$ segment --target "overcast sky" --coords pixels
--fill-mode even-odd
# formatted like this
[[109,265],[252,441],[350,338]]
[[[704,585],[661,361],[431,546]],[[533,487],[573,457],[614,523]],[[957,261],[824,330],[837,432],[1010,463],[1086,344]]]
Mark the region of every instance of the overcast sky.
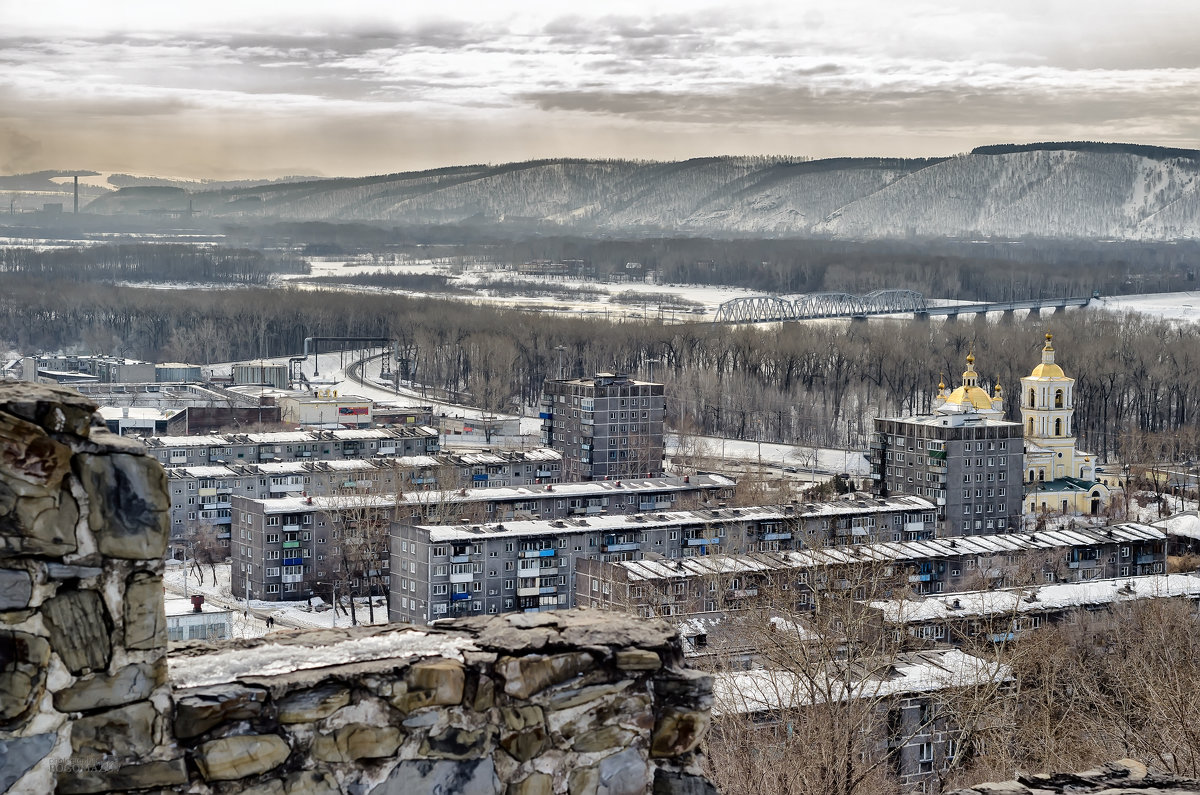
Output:
[[294,174],[361,175],[458,164],[566,156],[668,159],[724,154],[944,156],[989,143],[1090,139],[1195,147],[1200,134],[1200,1],[1160,2],[1027,0],[969,1],[843,0],[836,2],[607,2],[588,4],[479,2],[224,2],[0,0],[0,174],[57,167],[212,179]]

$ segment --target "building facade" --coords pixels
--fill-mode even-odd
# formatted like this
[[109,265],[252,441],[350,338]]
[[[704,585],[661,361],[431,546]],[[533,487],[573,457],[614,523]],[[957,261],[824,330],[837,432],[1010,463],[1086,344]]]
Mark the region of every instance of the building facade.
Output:
[[980,387],[973,354],[968,354],[962,385],[950,392],[940,383],[934,414],[876,418],[870,457],[874,490],[878,495],[912,494],[933,499],[939,507],[940,535],[955,536],[1002,533],[1021,530],[1023,515],[1023,441],[1021,424],[1002,420],[1002,391],[998,383],[992,396]]
[[[933,504],[907,497],[889,504],[861,506],[854,502],[736,508],[713,508],[657,513],[572,514],[560,519],[453,526],[398,522],[392,529],[392,620],[420,623],[456,615],[556,609],[575,606],[575,567],[590,561],[600,564],[621,561],[690,559],[724,553],[741,554],[759,550],[797,549],[835,534],[839,518],[849,527],[856,516],[862,525],[886,527],[889,536],[908,532],[922,537],[933,524]],[[623,487],[607,481],[614,499],[620,500]]]
[[684,617],[738,610],[770,600],[788,612],[813,610],[823,592],[841,593],[856,599],[883,599],[886,593],[902,590],[915,597],[1029,583],[1038,585],[1163,574],[1166,569],[1166,533],[1153,526],[1129,523],[1108,527],[901,542],[700,557],[607,561],[590,559],[577,561],[576,606],[625,611],[649,617]]
[[[291,496],[268,499],[255,499],[230,495],[230,556],[232,560],[231,588],[234,596],[271,600],[304,598],[334,579],[346,580],[342,556],[344,547],[334,535],[343,523],[386,522],[397,526],[419,524],[452,529],[507,526],[498,523],[527,522],[537,517],[583,521],[610,515],[620,517],[639,511],[663,510],[724,500],[733,493],[734,480],[715,475],[585,483],[550,484],[507,488],[463,488],[446,491],[413,490],[398,494],[349,492],[327,496]],[[379,555],[380,571],[386,567],[388,555],[386,542]],[[392,549],[397,547],[395,526],[381,535],[386,539],[390,531]]]
[[1094,457],[1077,449],[1073,421],[1074,379],[1067,376],[1056,362],[1051,333],[1047,333],[1040,363],[1021,382],[1021,411],[1025,443],[1025,491],[1028,512],[1050,512],[1100,514],[1112,499],[1111,489],[1099,478]]
[[594,480],[660,476],[663,470],[665,399],[663,384],[636,381],[624,375],[601,373],[592,378],[545,381],[541,412],[543,445],[562,451],[564,467],[564,480]]

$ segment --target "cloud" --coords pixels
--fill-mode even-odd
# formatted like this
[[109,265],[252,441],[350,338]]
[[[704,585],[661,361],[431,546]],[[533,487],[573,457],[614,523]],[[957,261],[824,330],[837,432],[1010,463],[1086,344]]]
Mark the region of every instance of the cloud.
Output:
[[[16,21],[0,39],[0,126],[42,147],[4,148],[24,161],[61,157],[72,145],[122,161],[121,170],[138,171],[136,157],[152,152],[169,174],[171,154],[193,167],[203,159],[149,137],[153,133],[213,155],[205,161],[308,171],[351,168],[356,173],[376,171],[399,155],[415,163],[445,156],[445,163],[568,154],[642,157],[738,151],[780,151],[839,154],[948,153],[976,144],[1065,130],[1087,138],[1143,136],[1149,142],[1195,138],[1200,89],[1200,52],[1189,41],[1200,7],[1175,0],[1138,10],[1111,0],[1054,3],[1020,0],[985,7],[968,0],[846,0],[834,7],[779,2],[657,4],[620,0],[563,14],[532,6],[479,2],[466,11],[413,15],[399,8],[304,2],[224,3],[205,8],[131,1],[109,14],[86,8],[64,18],[59,0],[46,0],[7,15]],[[402,128],[404,146],[388,148]],[[77,130],[86,118],[89,138]]]

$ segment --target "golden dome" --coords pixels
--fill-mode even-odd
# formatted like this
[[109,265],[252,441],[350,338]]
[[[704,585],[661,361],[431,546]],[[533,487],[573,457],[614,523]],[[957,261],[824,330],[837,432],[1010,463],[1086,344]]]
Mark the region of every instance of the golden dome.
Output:
[[1065,374],[1061,367],[1056,364],[1051,363],[1049,364],[1043,363],[1036,366],[1031,373],[1030,378],[1064,378]]
[[992,400],[987,391],[977,386],[964,386],[957,387],[946,399],[944,403],[973,407],[977,409],[992,409]]
[[978,387],[978,375],[974,368],[975,357],[972,349],[966,357],[967,369],[963,374],[963,384],[952,392],[945,400],[945,404],[985,410],[992,410],[992,399],[984,388]]
[[1031,373],[1030,378],[1066,378],[1065,374],[1061,367],[1054,363],[1054,349],[1052,345],[1052,341],[1053,335],[1048,332],[1045,335],[1045,345],[1042,352],[1042,362],[1036,366]]

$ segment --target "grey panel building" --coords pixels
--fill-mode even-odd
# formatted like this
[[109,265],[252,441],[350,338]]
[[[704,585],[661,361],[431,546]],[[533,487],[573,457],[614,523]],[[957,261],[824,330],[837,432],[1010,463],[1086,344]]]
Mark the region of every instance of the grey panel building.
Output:
[[663,470],[665,398],[663,384],[636,381],[622,374],[600,373],[593,378],[550,380],[545,381],[541,412],[543,445],[563,451],[564,481],[660,476]]
[[901,417],[880,417],[875,419],[875,437],[870,446],[874,492],[882,496],[904,493],[932,498],[938,504],[942,535],[952,536],[1003,533],[1020,530],[1023,513],[1023,436],[1021,423],[1002,420],[1002,390],[997,383],[993,397],[978,385],[978,375],[974,370],[974,355],[968,355],[962,385],[949,393],[941,383],[933,414]]

